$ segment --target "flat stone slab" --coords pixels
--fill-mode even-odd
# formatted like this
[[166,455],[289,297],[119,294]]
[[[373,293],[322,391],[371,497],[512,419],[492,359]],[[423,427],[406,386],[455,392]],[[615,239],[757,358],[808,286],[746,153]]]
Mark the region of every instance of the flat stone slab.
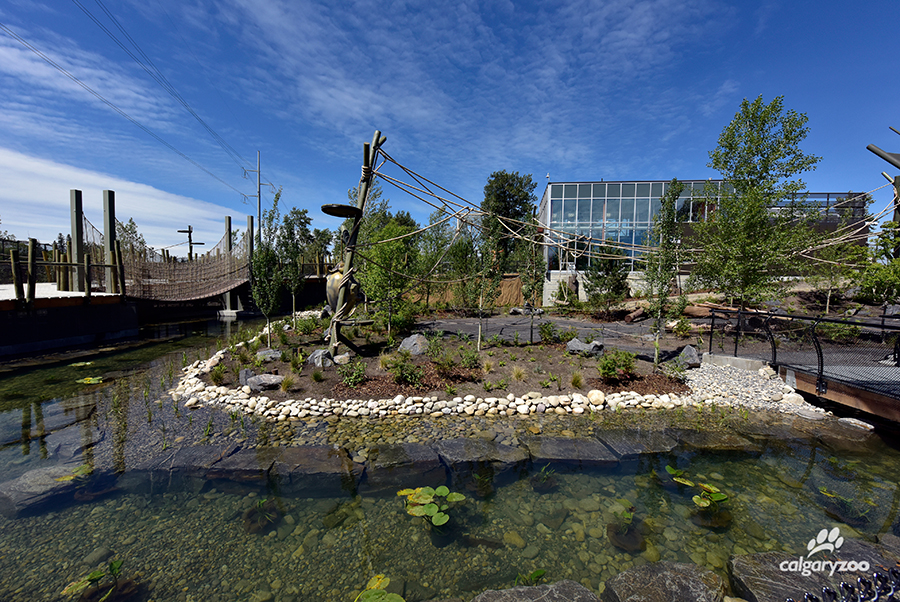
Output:
[[337,496],[351,492],[356,492],[363,469],[360,465],[353,463],[345,449],[331,446],[288,447],[276,458],[271,470],[271,478],[276,479],[279,486],[295,492],[302,492],[308,495],[323,497]]
[[437,486],[443,484],[447,477],[446,470],[437,453],[427,445],[415,443],[381,445],[368,451],[370,459],[366,465],[366,476],[361,486],[367,489],[399,489],[410,486]]
[[759,445],[739,435],[731,433],[714,431],[705,431],[683,430],[676,434],[682,446],[688,449],[698,449],[725,452],[729,451],[744,452],[757,452],[761,450]]
[[570,580],[564,580],[555,583],[536,586],[521,586],[508,589],[485,591],[474,598],[472,602],[600,602],[600,598],[580,584]]
[[533,462],[539,464],[550,462],[557,462],[574,463],[583,466],[612,466],[618,464],[618,457],[599,440],[591,439],[556,437],[522,437],[521,441],[530,454]]
[[79,465],[72,463],[34,469],[13,480],[0,484],[0,513],[9,518],[15,518],[36,512],[51,501],[62,496],[71,496],[79,485],[73,480],[56,480],[66,478],[72,475],[74,470]]
[[880,442],[880,438],[871,430],[859,427],[851,423],[843,422],[837,419],[825,416],[817,421],[801,416],[794,419],[792,425],[794,429],[803,433],[808,437],[816,439],[829,448],[835,451],[864,453]]
[[282,450],[278,448],[258,448],[254,449],[243,449],[237,450],[216,462],[206,470],[206,477],[210,479],[226,479],[241,482],[265,480],[269,478],[269,473],[277,457],[281,454]]
[[526,462],[529,458],[528,454],[523,448],[496,443],[479,438],[468,439],[464,438],[458,438],[439,441],[432,446],[444,463],[452,467],[467,463],[490,463],[494,465],[506,465],[510,466]]
[[93,447],[104,439],[105,433],[91,425],[75,424],[46,436],[45,443],[49,456],[65,461],[70,461],[83,454],[85,450]]
[[235,443],[225,446],[204,445],[179,448],[172,457],[169,466],[170,471],[186,475],[206,478],[209,471],[215,464],[233,454],[239,448]]
[[712,571],[692,564],[665,562],[656,562],[629,569],[608,580],[601,599],[605,602],[723,602],[726,591],[724,580]]
[[614,452],[620,460],[631,460],[645,454],[670,453],[678,444],[677,440],[659,431],[605,431],[595,434],[597,438]]

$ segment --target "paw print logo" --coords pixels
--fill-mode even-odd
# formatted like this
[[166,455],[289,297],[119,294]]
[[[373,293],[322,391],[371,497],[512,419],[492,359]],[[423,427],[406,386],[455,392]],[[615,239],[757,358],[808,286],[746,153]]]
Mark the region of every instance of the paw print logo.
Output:
[[826,551],[833,552],[843,546],[844,540],[840,535],[840,531],[837,526],[830,530],[822,529],[815,538],[811,539],[807,546],[809,557],[818,552]]

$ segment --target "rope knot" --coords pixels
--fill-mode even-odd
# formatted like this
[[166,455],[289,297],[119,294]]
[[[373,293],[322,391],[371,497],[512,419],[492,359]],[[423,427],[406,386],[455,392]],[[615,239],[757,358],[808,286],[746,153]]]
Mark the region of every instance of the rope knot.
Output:
[[362,177],[364,180],[368,180],[371,176],[372,172],[372,170],[371,166],[362,165]]

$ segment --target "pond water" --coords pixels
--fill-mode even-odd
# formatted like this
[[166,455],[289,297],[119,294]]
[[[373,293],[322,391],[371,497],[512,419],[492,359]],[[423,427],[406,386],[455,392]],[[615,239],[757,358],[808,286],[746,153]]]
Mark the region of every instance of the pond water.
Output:
[[[385,573],[408,601],[459,597],[467,601],[482,591],[513,586],[519,576],[543,569],[547,581],[574,579],[598,593],[608,578],[630,567],[659,560],[696,563],[725,575],[729,555],[781,550],[798,558],[821,529],[839,527],[843,537],[870,538],[897,528],[900,453],[878,440],[860,449],[836,449],[810,438],[772,437],[750,452],[677,451],[651,455],[611,468],[578,468],[565,464],[529,466],[496,474],[490,489],[479,487],[478,479],[448,480],[467,499],[449,509],[457,537],[448,542],[433,540],[422,518],[408,515],[394,490],[331,493],[278,491],[262,483],[193,479],[148,487],[127,478],[131,470],[158,451],[192,444],[237,445],[261,451],[273,443],[343,445],[355,451],[364,443],[429,442],[429,429],[438,436],[467,436],[493,429],[498,439],[515,443],[533,422],[522,420],[459,419],[454,422],[405,419],[392,424],[359,421],[344,433],[337,422],[317,421],[295,425],[289,433],[208,408],[186,413],[162,394],[177,380],[182,366],[215,345],[205,338],[188,347],[164,351],[163,357],[135,362],[111,383],[36,401],[47,393],[35,394],[1,414],[0,483],[66,459],[66,450],[79,448],[67,434],[91,443],[66,466],[90,465],[96,476],[85,497],[62,497],[33,515],[0,518],[0,600],[61,600],[64,586],[110,560],[123,560],[122,579],[133,579],[140,586],[133,600],[179,601],[274,600],[279,602],[314,600],[352,601],[372,575]],[[684,477],[720,488],[730,498],[721,504],[733,517],[729,526],[713,529],[694,524],[694,489],[680,491],[663,486],[667,465],[685,471]],[[623,499],[634,505],[634,522],[645,541],[642,549],[629,553],[612,544],[606,532],[623,510]],[[599,421],[549,418],[541,425],[545,433],[591,434]],[[248,532],[245,515],[262,506],[275,522],[258,532]],[[530,478],[544,469],[558,482],[554,491],[536,493]],[[48,377],[35,369],[35,383]],[[635,425],[647,422],[644,416],[635,415]]]

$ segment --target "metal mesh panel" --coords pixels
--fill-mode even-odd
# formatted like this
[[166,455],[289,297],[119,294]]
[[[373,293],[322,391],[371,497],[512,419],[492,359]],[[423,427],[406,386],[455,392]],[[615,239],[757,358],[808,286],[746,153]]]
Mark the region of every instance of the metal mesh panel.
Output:
[[900,316],[886,316],[851,319],[833,319],[777,314],[715,310],[712,324],[710,352],[759,359],[824,379],[843,383],[900,400]]

